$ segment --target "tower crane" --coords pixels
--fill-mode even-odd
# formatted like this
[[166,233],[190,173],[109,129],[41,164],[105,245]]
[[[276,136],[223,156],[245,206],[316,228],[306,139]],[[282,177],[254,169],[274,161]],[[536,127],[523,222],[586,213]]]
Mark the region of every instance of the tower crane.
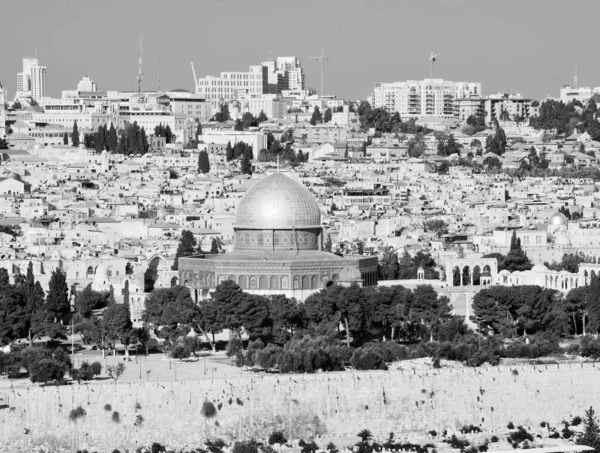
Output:
[[324,94],[324,70],[325,62],[329,60],[330,56],[325,56],[324,51],[321,52],[323,53],[319,56],[311,57],[308,58],[311,59],[316,60],[320,62],[320,89],[321,87],[320,93],[322,97]]
[[143,74],[142,70],[143,56],[142,36],[139,37],[139,42],[140,56],[138,62],[138,75],[136,79],[137,83],[137,87],[138,93],[142,93]]
[[195,93],[198,93],[198,79],[197,79],[194,67],[194,64],[192,60],[191,64],[192,72],[193,72],[194,82]]
[[434,52],[432,52],[430,53],[429,62],[429,78],[432,79],[434,78],[434,67],[437,57],[441,54],[434,54]]

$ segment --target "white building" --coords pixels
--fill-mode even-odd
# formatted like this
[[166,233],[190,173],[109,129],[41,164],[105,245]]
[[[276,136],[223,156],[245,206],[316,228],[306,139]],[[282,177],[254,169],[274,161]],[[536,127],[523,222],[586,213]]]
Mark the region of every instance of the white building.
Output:
[[564,103],[568,103],[574,100],[577,100],[585,104],[591,98],[593,94],[600,93],[600,87],[596,87],[592,89],[591,87],[573,87],[569,85],[565,85],[560,87],[560,100],[564,102]]
[[425,80],[387,83],[377,83],[374,90],[369,99],[373,108],[384,108],[391,112],[398,112],[402,118],[430,116],[436,116],[446,118],[455,118],[457,114],[456,99],[481,95],[481,83],[448,81],[441,79],[423,79]]
[[43,98],[46,96],[46,76],[47,70],[46,66],[40,66],[37,58],[23,57],[23,71],[17,74],[17,89],[16,98],[31,96],[35,101]]
[[220,131],[203,132],[202,141],[207,144],[212,144],[210,143],[226,145],[229,141],[233,147],[238,142],[243,142],[251,146],[252,145],[254,158],[258,156],[259,151],[267,148],[267,136],[262,132],[253,132],[239,131],[224,130]]
[[239,98],[241,94],[256,95],[267,94],[269,90],[268,85],[268,67],[260,65],[250,66],[248,72],[222,72],[219,77],[211,76],[206,76],[198,79],[196,94],[200,95],[213,105],[216,109],[222,102],[228,102]]
[[87,76],[84,76],[78,83],[77,87],[77,91],[82,92],[93,92],[98,91],[96,83]]
[[244,112],[250,112],[255,118],[263,111],[269,119],[274,119],[272,118],[280,119],[284,117],[287,112],[287,104],[285,101],[273,94],[267,94],[269,95],[251,96],[241,101]]
[[282,74],[283,78],[283,90],[304,90],[305,86],[305,75],[299,59],[295,57],[277,57],[277,61],[276,61],[278,73]]

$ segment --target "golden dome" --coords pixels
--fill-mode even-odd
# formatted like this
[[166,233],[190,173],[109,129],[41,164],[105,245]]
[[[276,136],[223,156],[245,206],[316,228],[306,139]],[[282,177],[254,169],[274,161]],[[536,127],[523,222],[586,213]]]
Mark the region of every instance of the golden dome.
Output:
[[552,226],[566,226],[568,222],[568,221],[567,217],[563,214],[559,212],[555,212],[549,219],[548,224]]
[[243,229],[253,229],[268,230],[302,228],[321,228],[321,213],[315,199],[311,193],[297,181],[281,173],[275,173],[264,178],[255,184],[246,192],[239,205],[236,215],[236,230]]

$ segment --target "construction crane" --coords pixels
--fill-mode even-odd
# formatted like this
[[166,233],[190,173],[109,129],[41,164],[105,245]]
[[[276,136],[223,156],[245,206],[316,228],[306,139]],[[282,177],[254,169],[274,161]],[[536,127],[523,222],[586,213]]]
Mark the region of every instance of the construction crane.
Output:
[[434,78],[434,67],[437,57],[441,54],[434,54],[432,51],[429,58],[429,78],[432,79]]
[[325,62],[329,60],[330,57],[324,55],[324,51],[323,50],[321,56],[311,57],[309,57],[309,59],[313,59],[319,61],[320,63],[320,86],[321,90],[320,91],[321,96],[324,96],[324,70]]
[[139,37],[139,42],[140,56],[138,62],[138,75],[136,79],[137,83],[137,87],[138,93],[142,93],[143,74],[142,70],[143,56],[142,36]]
[[198,79],[197,79],[194,67],[194,63],[192,62],[191,61],[191,66],[193,74],[194,79],[194,83],[195,93],[198,93]]

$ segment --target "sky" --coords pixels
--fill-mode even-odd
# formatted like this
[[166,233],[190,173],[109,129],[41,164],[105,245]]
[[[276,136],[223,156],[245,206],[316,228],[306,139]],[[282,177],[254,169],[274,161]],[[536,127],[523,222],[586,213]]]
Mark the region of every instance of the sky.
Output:
[[304,67],[308,87],[319,89],[319,62],[307,58],[325,53],[330,59],[325,66],[325,93],[343,98],[366,99],[376,83],[428,78],[428,60],[430,52],[438,53],[434,76],[448,80],[481,82],[483,93],[511,92],[538,99],[548,95],[558,97],[560,85],[573,83],[574,65],[578,65],[579,86],[600,86],[600,62],[596,50],[600,0],[316,0],[20,0],[7,2],[1,8],[0,46],[0,80],[11,100],[16,90],[16,73],[22,70],[22,55],[37,53],[40,63],[47,66],[48,95],[59,97],[62,90],[75,89],[78,81],[86,74],[97,83],[100,90],[135,90],[139,52],[138,36],[143,35],[144,89],[157,90],[157,69],[160,58],[160,86],[162,90],[181,88],[193,89],[194,83],[190,62],[194,62],[197,76],[217,75],[222,71],[247,71],[249,66],[277,56],[297,56]]

